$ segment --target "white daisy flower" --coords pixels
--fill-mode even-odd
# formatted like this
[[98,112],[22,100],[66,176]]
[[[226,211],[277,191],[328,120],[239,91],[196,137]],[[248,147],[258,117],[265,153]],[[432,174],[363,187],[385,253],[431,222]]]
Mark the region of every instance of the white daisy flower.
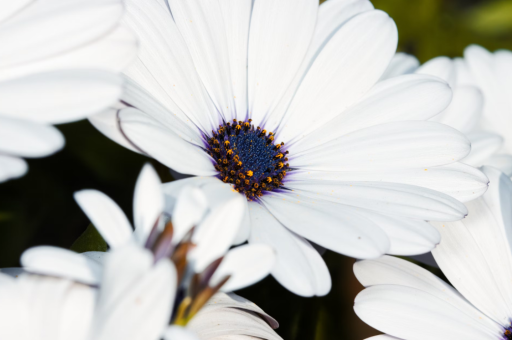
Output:
[[122,0],[15,0],[0,2],[0,110],[0,182],[21,176],[27,171],[27,165],[21,157],[43,157],[58,151],[64,144],[64,138],[58,130],[50,125],[75,121],[97,113],[116,102],[120,97],[122,82],[119,73],[136,55],[136,37],[119,23],[123,12]]
[[507,97],[507,93],[512,93],[512,85],[507,87],[506,78],[501,79],[502,75],[512,68],[512,53],[507,51],[500,51],[494,56],[479,46],[471,46],[466,49],[464,59],[460,58],[451,59],[446,57],[439,57],[432,59],[421,66],[415,57],[402,53],[396,54],[382,79],[387,79],[400,75],[412,73],[432,75],[447,81],[453,90],[453,98],[449,107],[440,114],[430,119],[453,127],[466,135],[471,142],[471,153],[462,160],[463,163],[478,167],[485,165],[496,167],[507,174],[512,176],[512,148],[508,148],[506,140],[512,133],[502,127],[507,125],[512,107],[512,101]]
[[376,84],[395,53],[397,41],[396,26],[386,13],[374,9],[368,0],[327,1],[318,8],[318,0],[156,1],[128,0],[126,22],[137,34],[141,43],[138,59],[126,72],[127,84],[122,100],[129,107],[92,118],[91,122],[110,138],[132,149],[150,156],[180,173],[211,177],[195,181],[198,186],[220,180],[246,198],[247,221],[236,240],[270,244],[276,249],[278,258],[273,274],[280,283],[295,293],[306,296],[327,294],[331,286],[329,274],[323,260],[307,240],[334,251],[357,258],[374,258],[386,253],[407,255],[428,252],[439,240],[439,233],[424,220],[458,220],[466,214],[465,206],[457,201],[475,199],[487,189],[487,179],[479,171],[456,162],[470,152],[469,142],[462,134],[449,127],[427,120],[445,109],[451,101],[451,91],[446,83],[425,75],[409,75]]
[[[101,340],[105,339],[148,340],[158,340],[164,332],[170,319],[176,287],[176,271],[172,263],[167,259],[162,259],[156,265],[150,252],[133,246],[129,246],[115,251],[105,262],[105,274],[102,278],[100,288],[96,288],[66,279],[35,275],[23,274],[16,279],[0,273],[0,315],[2,322],[0,329],[0,339],[32,340],[70,340]],[[190,339],[183,336],[182,340]]]
[[[136,185],[134,197],[134,218],[135,226],[134,231],[127,218],[117,204],[104,194],[95,190],[83,190],[75,194],[75,199],[109,245],[112,250],[134,243],[141,248],[151,249],[157,261],[162,258],[171,258],[177,263],[180,282],[182,278],[186,287],[193,275],[199,276],[208,285],[227,292],[240,289],[259,281],[269,274],[275,262],[275,252],[269,245],[245,245],[229,250],[237,234],[243,215],[243,197],[227,189],[219,182],[201,189],[184,187],[177,199],[167,203],[166,209],[159,177],[150,165],[146,165],[142,170]],[[25,270],[34,273],[70,277],[77,281],[93,285],[98,285],[103,274],[102,264],[108,253],[92,252],[81,254],[55,247],[42,246],[32,248],[24,252],[21,258],[21,262]],[[208,191],[220,191],[225,193],[224,197],[215,196],[215,203],[208,195]]]
[[433,223],[442,235],[442,241],[432,252],[439,266],[454,288],[428,271],[407,261],[392,257],[386,256],[376,260],[367,260],[355,263],[354,270],[357,278],[366,288],[356,297],[354,309],[360,318],[373,327],[394,337],[410,340],[431,339],[453,339],[504,340],[512,338],[512,254],[511,250],[512,220],[512,181],[503,173],[490,167],[484,167],[483,170],[490,180],[489,190],[482,197],[467,204],[469,215],[462,221],[443,223],[439,222]]

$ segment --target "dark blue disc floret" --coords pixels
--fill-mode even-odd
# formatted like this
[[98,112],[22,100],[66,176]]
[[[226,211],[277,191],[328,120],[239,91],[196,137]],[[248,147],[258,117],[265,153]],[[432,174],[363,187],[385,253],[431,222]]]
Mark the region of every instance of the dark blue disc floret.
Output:
[[251,119],[244,122],[234,120],[219,126],[218,131],[212,131],[212,136],[207,138],[209,155],[216,161],[215,167],[219,174],[219,178],[223,181],[234,185],[235,190],[246,195],[248,200],[252,200],[262,196],[266,192],[280,188],[289,166],[287,157],[288,151],[284,151],[284,143],[274,144],[274,134],[258,127],[254,127]]

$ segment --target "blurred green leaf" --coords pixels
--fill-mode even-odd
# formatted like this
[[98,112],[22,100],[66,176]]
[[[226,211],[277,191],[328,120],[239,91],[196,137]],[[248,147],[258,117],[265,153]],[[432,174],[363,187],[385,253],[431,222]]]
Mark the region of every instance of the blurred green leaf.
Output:
[[468,16],[468,26],[474,31],[482,34],[491,35],[509,33],[512,28],[512,1],[508,0],[495,2],[485,2],[473,9]]
[[94,226],[91,223],[87,228],[71,246],[71,250],[76,252],[81,253],[89,251],[99,251],[104,252],[108,250],[108,245]]

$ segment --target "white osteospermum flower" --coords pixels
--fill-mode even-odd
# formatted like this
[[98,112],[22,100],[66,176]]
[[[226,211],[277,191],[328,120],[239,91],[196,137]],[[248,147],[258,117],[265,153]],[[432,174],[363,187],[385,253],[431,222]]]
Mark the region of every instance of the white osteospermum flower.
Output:
[[[512,108],[512,101],[507,102],[506,92],[512,93],[512,84],[508,89],[506,84],[499,84],[498,73],[502,74],[507,71],[493,70],[494,65],[491,60],[493,56],[483,49],[476,46],[471,46],[466,49],[465,59],[459,58],[452,59],[445,57],[439,57],[432,59],[421,66],[415,57],[402,53],[396,54],[382,79],[387,79],[397,76],[410,73],[432,75],[447,81],[453,90],[453,99],[449,106],[442,113],[430,119],[450,126],[465,134],[471,142],[471,153],[461,161],[466,164],[477,167],[484,165],[493,166],[512,176],[512,149],[507,150],[506,141],[511,132],[502,128],[506,124]],[[484,79],[477,81],[475,76]],[[485,61],[490,65],[482,65]],[[504,64],[501,69],[506,70]],[[505,51],[500,53],[507,55]],[[509,67],[512,68],[512,60]]]
[[[470,151],[469,143],[464,136],[450,127],[426,121],[446,108],[451,99],[451,91],[445,82],[423,75],[409,75],[376,84],[395,53],[397,41],[396,26],[386,13],[376,10],[368,0],[328,1],[318,7],[318,0],[157,1],[128,0],[126,22],[137,34],[141,44],[138,60],[126,71],[127,85],[122,101],[130,107],[91,118],[92,123],[110,138],[134,150],[145,153],[178,172],[211,177],[187,181],[197,186],[213,185],[223,179],[226,190],[236,190],[249,201],[244,209],[248,214],[236,242],[267,243],[276,248],[278,260],[272,273],[280,283],[295,293],[306,296],[326,294],[331,288],[330,276],[323,260],[307,240],[337,252],[357,258],[373,258],[385,253],[408,255],[428,252],[439,240],[439,233],[424,220],[458,220],[467,213],[461,202],[478,197],[487,189],[487,179],[479,171],[457,162]],[[220,188],[210,195],[224,195]]]
[[444,223],[434,223],[442,235],[442,241],[432,252],[439,266],[454,288],[428,271],[407,261],[392,257],[386,256],[376,260],[367,260],[355,263],[354,269],[357,279],[367,288],[356,297],[354,309],[360,318],[373,327],[392,336],[409,340],[445,339],[502,340],[512,339],[512,284],[512,238],[512,181],[504,174],[490,167],[484,167],[484,171],[490,180],[489,190],[482,197],[466,204],[470,213],[463,221]]
[[[166,208],[159,177],[150,165],[146,165],[142,170],[136,185],[134,197],[134,212],[135,230],[133,230],[127,218],[117,204],[104,194],[95,190],[83,190],[75,194],[75,199],[109,245],[112,250],[131,244],[136,244],[141,248],[151,249],[154,253],[156,262],[161,258],[174,256],[174,252],[182,242],[194,243],[194,248],[184,253],[193,273],[211,272],[207,280],[211,286],[215,286],[229,275],[229,279],[221,288],[222,292],[240,289],[257,282],[269,274],[275,262],[275,254],[273,249],[266,245],[245,245],[229,250],[237,234],[243,215],[243,199],[237,194],[230,191],[214,202],[207,196],[206,192],[226,189],[220,182],[201,190],[189,187],[183,189],[172,207]],[[102,264],[105,253],[95,252],[79,254],[60,248],[41,246],[26,250],[20,259],[23,267],[30,272],[69,277],[88,284],[99,284],[103,273]],[[169,227],[163,227],[164,214],[171,216]],[[185,239],[194,227],[190,240]],[[210,266],[215,263],[214,269]]]
[[[111,339],[138,340],[159,340],[167,327],[171,315],[176,287],[176,271],[172,263],[167,259],[162,259],[155,264],[151,252],[132,246],[128,246],[113,252],[106,260],[104,272],[99,288],[91,287],[68,279],[24,274],[15,279],[0,273],[0,315],[2,322],[0,329],[0,338],[22,340],[104,340]],[[195,339],[190,333],[187,337],[176,337],[172,340]]]
[[118,73],[136,56],[136,40],[132,33],[120,25],[123,8],[122,0],[7,0],[0,2],[0,95],[0,182],[21,176],[27,171],[27,165],[21,157],[43,157],[58,151],[64,144],[64,138],[58,130],[50,125],[75,121],[97,113],[119,100],[122,88],[122,79]]

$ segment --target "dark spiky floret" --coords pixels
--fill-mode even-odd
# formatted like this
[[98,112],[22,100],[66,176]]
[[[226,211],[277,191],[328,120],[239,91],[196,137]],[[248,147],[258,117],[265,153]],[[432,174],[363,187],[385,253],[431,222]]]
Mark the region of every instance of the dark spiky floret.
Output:
[[234,121],[219,126],[218,131],[212,131],[212,136],[207,137],[209,155],[216,161],[215,167],[219,173],[219,178],[225,182],[234,185],[235,190],[246,195],[248,200],[252,200],[262,196],[266,192],[280,188],[289,168],[287,153],[284,149],[284,143],[276,144],[274,140],[274,134],[252,124],[252,119],[245,121]]

